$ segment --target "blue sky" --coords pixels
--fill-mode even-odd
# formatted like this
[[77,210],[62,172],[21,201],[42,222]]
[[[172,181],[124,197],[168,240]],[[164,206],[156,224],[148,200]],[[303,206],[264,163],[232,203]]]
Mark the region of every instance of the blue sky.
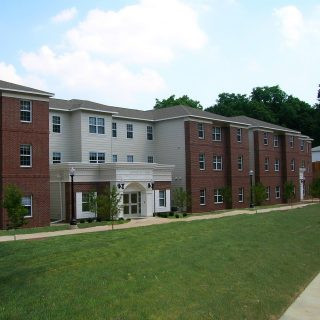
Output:
[[205,108],[213,105],[220,92],[249,93],[253,87],[279,84],[283,90],[314,105],[317,87],[320,82],[319,70],[320,44],[320,1],[253,1],[231,0],[141,0],[42,1],[32,1],[5,0],[1,2],[0,19],[1,40],[0,61],[0,79],[19,83],[54,92],[58,98],[81,98],[118,106],[146,109],[152,108],[156,98],[165,98],[174,93],[178,96],[186,94],[200,102]]

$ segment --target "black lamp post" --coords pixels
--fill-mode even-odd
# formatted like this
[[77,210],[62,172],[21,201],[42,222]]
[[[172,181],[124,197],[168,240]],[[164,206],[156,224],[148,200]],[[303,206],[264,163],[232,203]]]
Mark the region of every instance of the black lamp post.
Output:
[[77,226],[77,222],[75,214],[74,195],[74,184],[75,168],[72,167],[69,172],[69,174],[71,178],[71,214],[70,225],[73,226]]
[[250,208],[254,208],[253,197],[253,174],[254,174],[253,170],[250,170],[249,174],[250,178]]

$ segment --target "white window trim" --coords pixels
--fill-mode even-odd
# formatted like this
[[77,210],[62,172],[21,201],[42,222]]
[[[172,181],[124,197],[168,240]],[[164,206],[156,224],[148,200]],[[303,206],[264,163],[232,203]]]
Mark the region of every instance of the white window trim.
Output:
[[[112,159],[112,163],[117,163],[118,161],[118,155],[117,154],[113,154],[112,157],[111,161]],[[114,161],[114,156],[116,159],[116,161]]]
[[[238,143],[242,143],[242,128],[237,128],[237,141]],[[238,139],[239,138],[241,139]]]
[[[147,163],[154,163],[154,156],[150,155],[148,156],[147,157]],[[152,162],[149,162],[149,157],[151,159],[152,157]]]
[[[20,122],[23,123],[32,123],[33,118],[32,115],[32,101],[28,100],[26,100],[22,99],[21,101],[20,99]],[[24,102],[22,101],[30,102],[30,121],[22,120],[21,119],[21,102]]]
[[[223,158],[222,156],[214,155],[213,158],[213,170],[216,171],[222,171],[223,169]],[[218,168],[218,164],[221,164],[221,168],[219,170]],[[221,161],[218,161],[218,159],[219,157]]]
[[21,165],[21,155],[22,157],[21,152],[19,156],[20,162],[20,167],[23,168],[31,168],[33,163],[33,158],[32,145],[30,144],[21,144],[19,147],[20,149],[21,145],[26,145],[30,146],[30,165]]
[[295,170],[295,159],[292,159],[290,162],[290,168],[293,173]]
[[269,145],[269,136],[268,132],[264,132],[263,135],[263,141],[264,145]]
[[[57,151],[53,151],[52,154],[52,163],[55,164],[63,162],[62,161],[62,153]],[[56,154],[60,154],[60,162],[54,162],[54,156],[55,152]]]
[[[205,128],[203,123],[199,123],[197,124],[198,134],[198,138],[202,140],[206,139],[205,138]],[[202,137],[200,137],[200,132],[202,132]],[[200,125],[202,128],[203,129],[199,129]]]
[[[204,171],[206,168],[205,153],[200,153],[199,156],[199,169],[202,171]],[[203,155],[203,160],[200,160],[200,155]],[[200,167],[200,163],[203,163],[203,168]]]
[[[199,199],[200,203],[200,206],[205,206],[206,204],[206,189],[200,189],[200,195]],[[201,198],[205,199],[204,200],[204,203],[201,203]],[[204,191],[203,196],[201,196],[201,191]]]
[[290,136],[289,139],[289,144],[290,148],[294,148],[294,136]]
[[271,189],[270,191],[270,186],[267,186],[266,189],[266,193],[267,195],[266,200],[269,201],[270,199],[270,193]]
[[[222,132],[221,127],[213,127],[212,130],[212,140],[215,141],[222,141]],[[220,130],[220,133],[219,134],[215,131],[218,129]],[[221,138],[217,139],[217,135],[221,136],[219,137]]]
[[29,196],[24,196],[21,198],[30,197],[31,202],[31,206],[30,206],[31,208],[30,213],[31,211],[31,215],[27,215],[23,217],[26,218],[32,218],[33,216],[33,199],[32,195],[27,195]]
[[[56,134],[60,134],[62,133],[62,129],[60,128],[62,128],[61,123],[61,116],[56,115],[52,115],[52,133]],[[55,124],[53,120],[54,117],[58,117],[60,120],[59,119],[59,124]],[[61,131],[58,132],[54,131],[54,126],[59,126],[59,130]]]
[[277,172],[281,171],[280,170],[280,160],[279,159],[275,159],[274,167],[274,171]]
[[279,135],[274,135],[273,140],[273,145],[275,148],[279,147]]
[[[106,159],[106,154],[105,152],[91,151],[89,153],[89,163],[94,164],[98,164],[105,163]],[[90,157],[91,154],[95,154],[96,156],[96,162],[91,162]],[[104,154],[104,162],[99,162],[99,154]]]
[[[265,157],[264,162],[264,171],[269,172],[270,168],[270,161],[269,157]],[[268,169],[266,169],[266,162],[268,165]],[[266,160],[266,159],[268,159],[267,163]]]
[[[112,135],[111,133],[112,138],[117,138],[117,123],[116,122],[112,122],[111,127],[112,131]],[[115,123],[115,128],[113,128],[113,126]],[[115,131],[115,136],[113,136],[113,134]]]
[[[219,187],[218,189],[214,189],[214,204],[222,204],[224,201],[223,202],[223,197],[221,193],[221,189]],[[221,197],[222,199],[221,201],[216,201],[216,197],[219,198],[217,197]]]
[[[106,132],[106,123],[105,118],[101,117],[89,116],[88,119],[88,130],[89,134],[94,134],[94,135],[98,134],[99,135],[104,135]],[[96,119],[95,121],[95,125],[91,125],[90,122],[90,118],[94,118]],[[90,126],[94,126],[96,128],[96,132],[90,132]],[[103,119],[103,124],[104,122],[103,126],[102,125],[98,125],[98,119]],[[105,132],[102,133],[97,132],[99,131],[98,128],[100,127],[102,127],[105,129],[103,131]]]
[[[238,171],[243,171],[243,155],[239,155],[241,156],[238,156],[238,164],[237,162]],[[239,168],[239,164],[241,163],[241,168]],[[239,163],[239,159],[241,159],[241,160]]]
[[[154,140],[153,137],[153,126],[147,125],[147,140],[149,141],[153,141]],[[151,135],[151,139],[148,138],[149,135]],[[151,131],[148,131],[148,129],[150,129],[151,127]]]
[[[281,190],[279,186],[276,186],[275,189],[275,199],[280,199],[281,197]],[[277,191],[277,188],[279,188],[279,191]],[[277,193],[279,193],[279,196],[277,196]]]
[[[244,188],[243,187],[239,187],[238,189],[238,201],[239,203],[243,203],[244,201]],[[239,197],[240,195],[242,200],[239,200]],[[239,190],[241,190],[241,194],[239,191]]]
[[[127,163],[133,163],[134,161],[134,156],[132,155],[127,155]],[[132,161],[129,161],[129,157],[132,157]]]
[[[159,191],[159,207],[164,208],[162,207],[166,207],[166,190],[164,189],[160,190]],[[160,197],[161,192],[163,192],[163,197]],[[161,205],[161,200],[163,200],[164,205]]]
[[[130,124],[126,124],[126,138],[129,139],[133,139],[134,137],[133,124],[129,123]],[[128,133],[132,133],[132,137],[128,137]],[[131,130],[128,130],[128,126],[131,126]]]

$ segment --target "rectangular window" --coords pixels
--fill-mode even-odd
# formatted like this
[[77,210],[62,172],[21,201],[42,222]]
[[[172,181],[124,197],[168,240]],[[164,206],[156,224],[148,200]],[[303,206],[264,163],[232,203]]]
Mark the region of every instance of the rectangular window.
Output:
[[147,140],[153,140],[153,127],[151,126],[147,126]]
[[240,142],[238,143],[242,142],[242,128],[237,128],[237,142]]
[[105,132],[105,127],[104,118],[90,117],[89,118],[89,132],[92,133],[104,134]]
[[213,141],[221,141],[221,127],[213,127],[212,130],[212,137]]
[[117,123],[113,122],[112,125],[112,137],[115,137],[113,138],[117,137]]
[[220,171],[223,169],[222,158],[222,156],[218,156],[214,155],[213,158],[213,170]]
[[239,188],[238,189],[238,202],[243,202],[244,200],[244,189],[245,188],[241,187]]
[[275,189],[275,198],[278,199],[279,199],[281,195],[280,194],[280,186],[276,186]]
[[89,200],[89,193],[87,192],[82,192],[82,212],[88,212],[90,211]]
[[279,145],[279,136],[278,135],[274,135],[273,142],[274,147],[278,147]]
[[159,207],[166,207],[166,190],[159,190]]
[[205,170],[205,154],[201,153],[199,155],[199,166],[200,170]]
[[105,153],[95,152],[90,152],[89,155],[89,162],[92,163],[105,163]]
[[302,160],[301,163],[301,168],[305,168],[305,160]]
[[23,100],[21,100],[20,103],[20,121],[23,122],[28,122],[28,123],[32,122],[32,106],[31,101]]
[[223,203],[223,198],[222,194],[221,189],[214,189],[214,203],[217,204]]
[[32,146],[27,144],[24,144],[20,145],[20,166],[23,167],[31,167],[32,165]]
[[150,163],[154,163],[154,157],[152,156],[148,156],[147,158],[147,162]]
[[263,137],[264,145],[268,145],[268,133],[266,132],[264,132]]
[[265,171],[269,171],[269,157],[266,157],[264,161],[264,167]]
[[128,124],[126,125],[127,129],[127,137],[128,139],[132,139],[133,137],[133,126],[132,124]]
[[52,116],[52,131],[55,133],[60,133],[61,131],[61,121],[60,116]]
[[289,142],[290,148],[294,148],[294,136],[290,136],[289,138]]
[[279,159],[275,159],[274,166],[274,171],[279,171],[280,169],[280,160]]
[[290,163],[290,165],[291,171],[295,171],[295,159],[292,159]]
[[199,139],[204,139],[205,137],[204,124],[202,123],[198,123],[198,135]]
[[304,142],[305,141],[301,140],[300,145],[300,151],[304,151]]
[[130,163],[134,162],[133,155],[127,155],[127,162],[131,162]]
[[200,192],[200,205],[206,205],[206,191],[205,189],[201,189]]
[[242,156],[238,156],[238,170],[241,171],[243,170],[243,156],[241,155]]
[[116,163],[118,160],[117,156],[118,155],[114,154],[112,156],[112,162]]
[[32,217],[32,196],[23,196],[21,200],[22,205],[27,209],[27,213],[26,213],[25,217]]
[[57,163],[61,163],[61,153],[59,152],[53,152],[52,161],[54,164]]
[[266,200],[270,200],[270,186],[269,186],[267,187],[266,188]]

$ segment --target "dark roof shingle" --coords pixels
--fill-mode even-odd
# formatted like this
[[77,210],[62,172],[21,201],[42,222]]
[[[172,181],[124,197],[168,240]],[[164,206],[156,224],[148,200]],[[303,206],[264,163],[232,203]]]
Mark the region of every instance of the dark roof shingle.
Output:
[[0,80],[0,92],[1,90],[6,91],[11,91],[22,92],[40,95],[44,95],[50,97],[54,95],[53,93],[48,92],[32,88],[21,85],[16,84]]

